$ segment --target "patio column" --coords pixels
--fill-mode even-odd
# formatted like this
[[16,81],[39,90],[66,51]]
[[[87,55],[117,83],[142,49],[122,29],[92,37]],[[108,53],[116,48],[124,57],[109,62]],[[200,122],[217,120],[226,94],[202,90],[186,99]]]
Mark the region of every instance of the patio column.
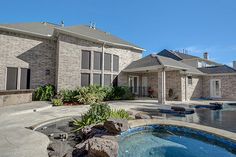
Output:
[[163,68],[164,69],[160,69],[162,70],[158,72],[158,102],[161,104],[165,104],[166,102],[166,78],[165,69]]

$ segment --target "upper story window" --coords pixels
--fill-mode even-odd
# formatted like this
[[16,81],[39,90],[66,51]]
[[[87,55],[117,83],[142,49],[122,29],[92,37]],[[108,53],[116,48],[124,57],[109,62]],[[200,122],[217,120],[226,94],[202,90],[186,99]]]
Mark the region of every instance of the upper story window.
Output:
[[81,64],[82,68],[83,69],[90,69],[91,63],[91,52],[89,51],[82,50],[82,62],[81,60],[82,66]]
[[94,52],[94,69],[97,70],[101,70],[102,68],[102,53],[100,52]]
[[18,73],[18,68],[12,67],[7,67],[7,77],[6,90],[16,90],[17,88]]
[[113,55],[113,71],[114,71],[118,72],[119,70],[119,56],[115,55]]
[[29,89],[30,87],[30,69],[25,68],[21,68],[21,74],[20,85],[20,89]]
[[110,72],[111,68],[111,54],[105,53],[104,56],[104,70],[109,70]]
[[188,85],[192,85],[192,76],[188,76]]
[[86,73],[81,73],[81,85],[82,87],[87,86],[91,85],[90,84],[90,74]]

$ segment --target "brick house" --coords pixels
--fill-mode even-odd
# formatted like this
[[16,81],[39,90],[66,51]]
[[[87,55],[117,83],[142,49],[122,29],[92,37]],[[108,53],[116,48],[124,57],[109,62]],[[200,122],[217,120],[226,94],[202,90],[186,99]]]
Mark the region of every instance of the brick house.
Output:
[[164,50],[157,54],[147,56],[142,59],[142,53],[144,49],[101,30],[87,26],[74,26],[66,27],[62,25],[57,25],[45,22],[40,23],[4,24],[0,25],[0,90],[14,90],[33,89],[39,86],[47,84],[55,85],[57,91],[64,89],[74,89],[81,86],[86,86],[92,84],[97,84],[103,86],[117,85],[120,86],[130,86],[133,93],[140,96],[146,96],[151,95],[158,98],[160,103],[165,103],[166,100],[172,100],[187,101],[194,98],[211,98],[232,99],[236,98],[236,70],[227,66],[209,60],[206,53],[205,58],[201,58],[173,51]]

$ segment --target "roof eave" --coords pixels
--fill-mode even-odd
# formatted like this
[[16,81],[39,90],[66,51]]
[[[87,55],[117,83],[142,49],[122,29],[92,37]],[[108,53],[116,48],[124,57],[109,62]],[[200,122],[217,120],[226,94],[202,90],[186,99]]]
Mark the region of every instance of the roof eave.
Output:
[[47,37],[47,35],[43,35],[41,34],[28,31],[21,30],[13,28],[6,27],[4,26],[0,26],[0,30],[11,32],[20,33],[27,35],[29,35],[42,38],[51,39],[54,37],[52,35],[48,35]]
[[56,32],[62,33],[76,37],[91,41],[92,41],[104,44],[104,43],[108,45],[112,45],[117,46],[129,48],[141,51],[146,51],[145,49],[133,46],[123,44],[115,43],[103,40],[98,39],[91,37],[80,34],[75,33],[71,31],[66,30],[58,28],[54,28],[55,32],[54,30],[54,34],[58,35],[56,34],[59,34]]

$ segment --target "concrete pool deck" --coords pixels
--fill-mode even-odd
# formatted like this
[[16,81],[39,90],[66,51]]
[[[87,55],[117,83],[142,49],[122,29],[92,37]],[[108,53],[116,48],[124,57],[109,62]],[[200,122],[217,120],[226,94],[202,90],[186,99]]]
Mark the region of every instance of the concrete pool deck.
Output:
[[[45,135],[25,128],[32,126],[54,119],[71,116],[79,116],[87,111],[89,107],[88,105],[70,106],[52,107],[49,102],[31,102],[33,103],[14,105],[12,106],[0,107],[0,125],[1,123],[0,132],[0,156],[3,157],[48,157],[46,149],[49,143],[48,139]],[[159,107],[168,107],[171,103],[166,105],[162,105],[158,104],[157,100],[153,99],[147,100],[138,100],[122,101],[118,101],[108,102],[112,108],[120,108],[133,111],[134,113],[144,110],[150,111],[155,110]],[[187,103],[183,105],[186,106],[190,105]],[[210,103],[208,102],[201,102],[199,103]],[[177,104],[180,102],[174,102]],[[196,101],[192,103],[197,103]]]

